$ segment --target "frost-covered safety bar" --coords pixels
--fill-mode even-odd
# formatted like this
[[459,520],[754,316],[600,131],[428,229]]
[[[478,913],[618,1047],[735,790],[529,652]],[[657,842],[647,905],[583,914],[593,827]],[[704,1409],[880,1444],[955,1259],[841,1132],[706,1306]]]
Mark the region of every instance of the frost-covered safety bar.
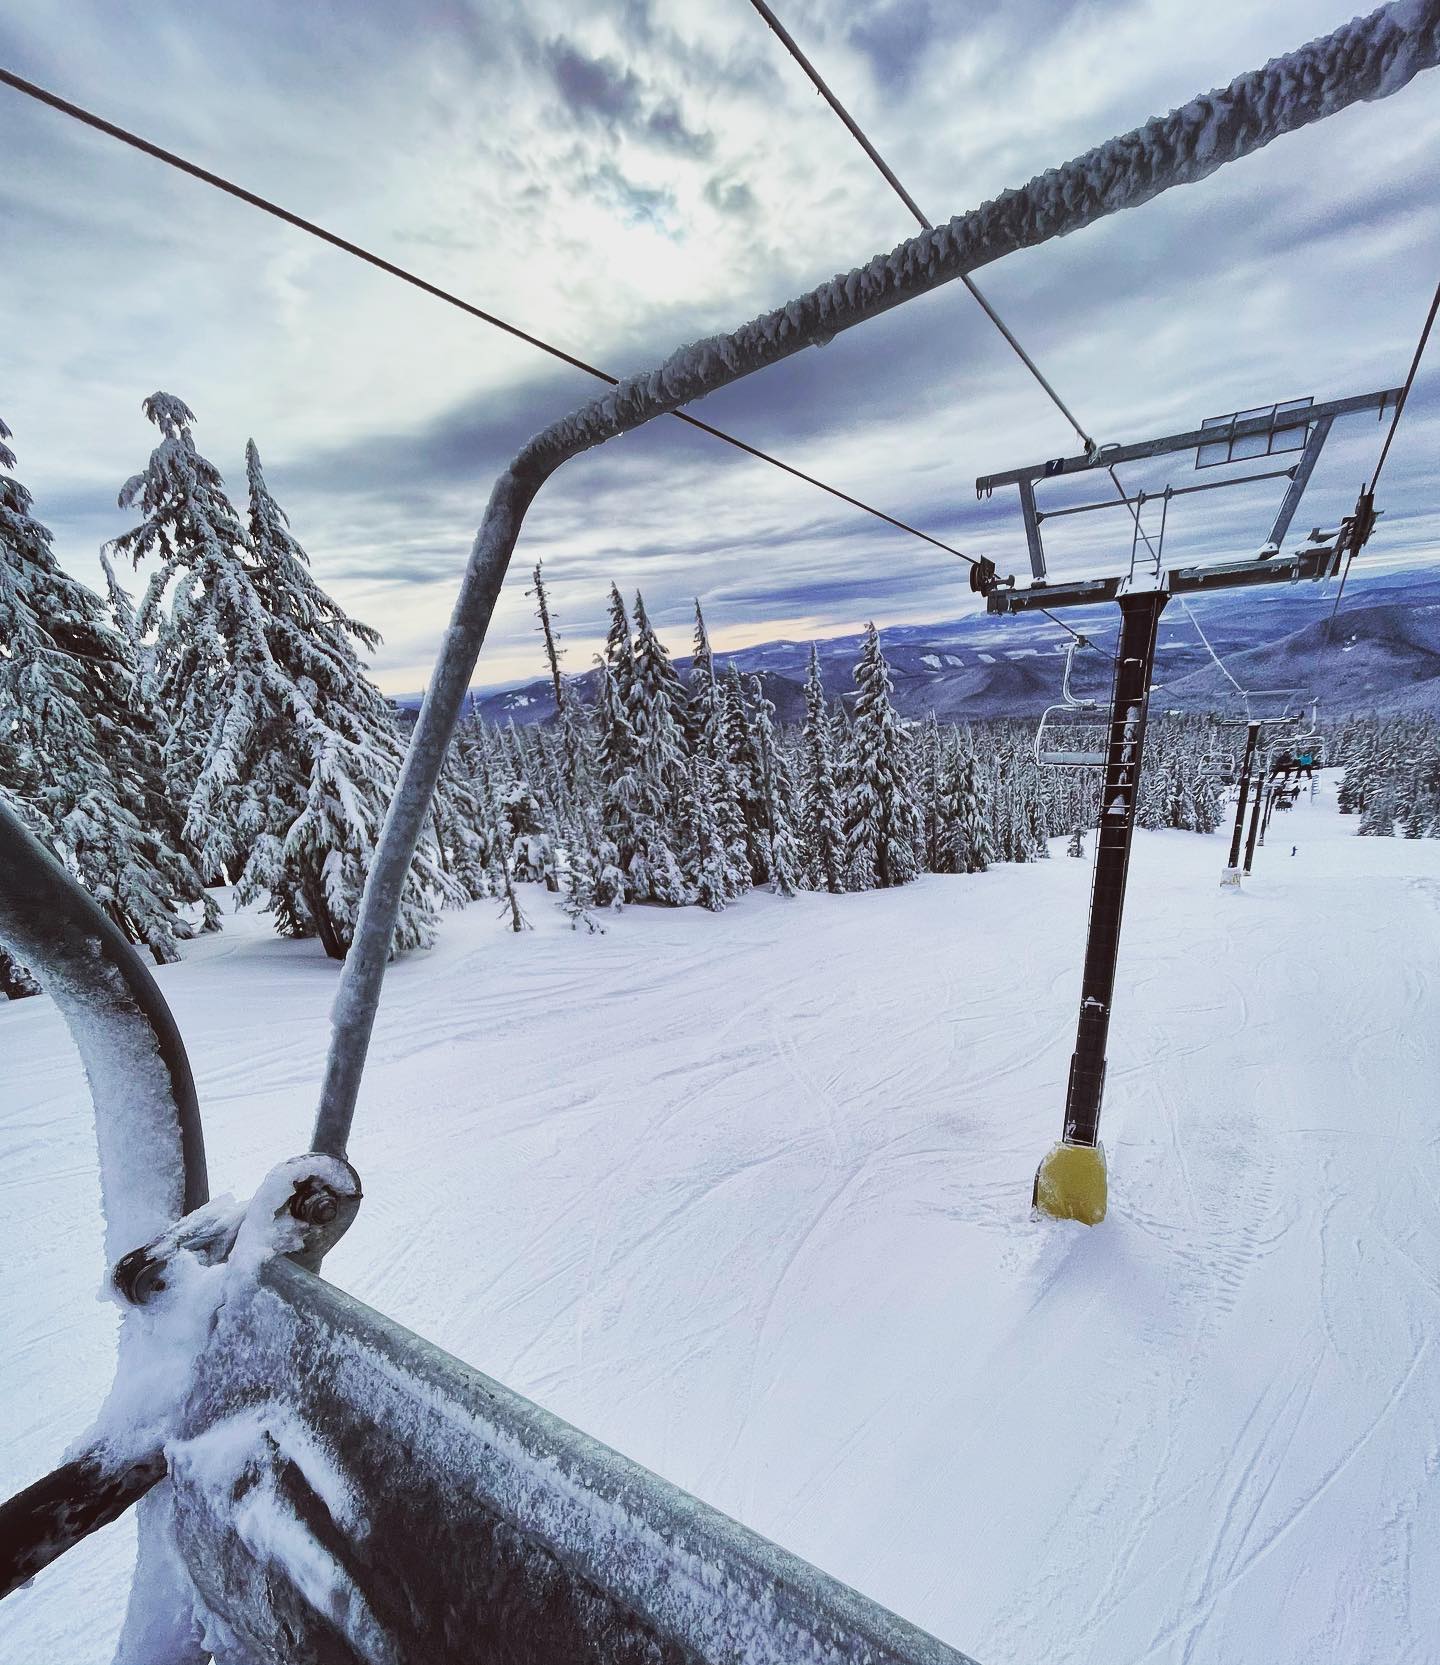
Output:
[[120,929],[35,838],[11,808],[0,798],[0,942],[37,975],[59,1010],[79,1051],[94,1102],[108,1255],[110,1263],[208,1200],[208,1185],[203,1135],[192,1072],[178,1031],[153,975]]
[[588,450],[1022,248],[1038,245],[1209,174],[1276,139],[1355,103],[1387,97],[1440,59],[1440,0],[1398,0],[1171,112],[928,232],[726,335],[708,338],[678,350],[655,370],[632,377],[532,438],[494,483],[368,878],[355,935],[342,975],[313,1145],[340,1157],[345,1151],[404,881],[525,514],[541,486],[564,462]]
[[341,1292],[283,1260],[268,1262],[248,1298],[228,1300],[198,1369],[190,1407],[170,1445],[178,1540],[208,1614],[211,1643],[238,1643],[234,1659],[406,1664],[503,1661],[518,1665],[974,1665],[967,1657]]
[[[244,1205],[210,1202],[203,1133],[192,1071],[175,1019],[143,957],[93,899],[0,798],[0,943],[37,976],[61,1014],[82,1061],[94,1105],[108,1265],[123,1313],[115,1386],[94,1427],[60,1467],[0,1505],[0,1597],[9,1594],[86,1536],[142,1501],[141,1556],[149,1561],[145,1613],[133,1607],[126,1634],[153,1633],[156,1606],[187,1616],[193,1601],[185,1575],[162,1546],[169,1541],[168,1499],[152,1511],[144,1498],[166,1476],[165,1418],[156,1416],[154,1377],[141,1390],[146,1406],[127,1405],[126,1381],[154,1360],[157,1335],[170,1346],[166,1381],[177,1407],[188,1389],[188,1370],[205,1339],[204,1313],[192,1303],[178,1339],[174,1298],[158,1301],[168,1282],[210,1268],[224,1273],[247,1216]],[[324,1157],[282,1165],[283,1230],[267,1220],[268,1240],[312,1265],[353,1220],[360,1188],[349,1165]],[[182,1641],[162,1649],[166,1665],[198,1655]],[[199,1298],[216,1308],[222,1286],[213,1280]]]
[[[94,1106],[109,1265],[208,1201],[208,1185],[203,1136],[193,1077],[181,1037],[154,977],[124,934],[0,798],[0,943],[37,976],[62,1015],[83,1063]],[[150,1491],[166,1472],[158,1443],[121,1452],[97,1437],[37,1484],[0,1505],[0,1595],[7,1593],[83,1537],[118,1517]],[[142,1539],[154,1539],[164,1527],[148,1516],[142,1520]],[[172,1584],[170,1595],[183,1600],[183,1591]],[[128,1338],[122,1329],[122,1368]]]

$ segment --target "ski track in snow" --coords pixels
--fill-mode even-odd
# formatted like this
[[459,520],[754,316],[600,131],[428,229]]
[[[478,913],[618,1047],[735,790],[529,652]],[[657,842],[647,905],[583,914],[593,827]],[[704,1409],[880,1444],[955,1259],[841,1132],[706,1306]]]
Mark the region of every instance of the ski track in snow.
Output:
[[[1219,893],[1225,838],[1141,833],[1134,853],[1102,1128],[1111,1165],[1111,1218],[1097,1231],[1028,1220],[1033,1166],[1059,1129],[1091,870],[1055,844],[1051,862],[857,897],[752,898],[721,916],[631,909],[598,937],[576,936],[538,893],[527,904],[536,932],[510,937],[488,903],[447,919],[436,952],[399,963],[388,979],[352,1150],[367,1192],[358,1222],[326,1267],[338,1283],[991,1665],[1429,1663],[1440,1659],[1440,1415],[1434,1338],[1440,1314],[1440,1024],[1440,844],[1352,837],[1327,781],[1284,819],[1241,896]],[[7,1084],[0,1116],[1,1489],[36,1478],[87,1424],[108,1384],[114,1322],[93,1296],[102,1274],[93,1136],[81,1073],[48,1000],[0,1007]],[[191,1048],[206,1118],[214,1190],[241,1193],[308,1140],[336,974],[312,945],[281,944],[251,914],[159,974]],[[103,1660],[117,1630],[134,1538],[124,1523],[91,1540],[0,1608],[0,1658]]]

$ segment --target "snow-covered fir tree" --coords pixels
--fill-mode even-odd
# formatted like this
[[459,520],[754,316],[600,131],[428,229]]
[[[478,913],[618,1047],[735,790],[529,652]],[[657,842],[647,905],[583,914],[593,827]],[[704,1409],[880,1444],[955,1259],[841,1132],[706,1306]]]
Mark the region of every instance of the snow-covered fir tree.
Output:
[[914,749],[914,781],[917,798],[919,836],[917,842],[916,859],[923,871],[939,871],[945,819],[942,780],[942,745],[938,722],[932,711],[921,729],[918,745]]
[[951,749],[946,766],[946,830],[942,845],[943,871],[962,873],[984,872],[992,859],[993,844],[981,800],[977,764],[974,752],[956,745]]
[[760,678],[751,677],[753,733],[765,814],[765,856],[769,886],[777,894],[793,896],[800,886],[803,869],[802,857],[792,824],[793,785],[787,760],[777,741],[772,720],[774,708],[766,696]]
[[636,594],[635,631],[631,653],[628,714],[635,747],[635,795],[636,849],[627,872],[633,898],[682,906],[689,898],[689,885],[680,860],[685,796],[688,790],[688,747],[679,711],[684,694],[668,655],[650,625],[641,596]]
[[833,735],[820,674],[818,652],[812,642],[805,686],[806,716],[804,728],[802,824],[810,887],[836,894],[843,893],[846,858],[844,826],[832,752]]
[[671,768],[678,779],[691,749],[689,701],[685,686],[649,620],[642,595],[636,591],[634,615],[633,658],[634,673],[631,691],[632,723],[644,746],[644,734],[655,733],[659,738],[663,754],[662,772]]
[[487,838],[494,855],[492,870],[497,879],[497,889],[504,897],[504,908],[514,932],[518,934],[530,928],[530,923],[522,911],[511,868],[511,854],[514,844],[514,833],[506,819],[502,802],[499,775],[503,765],[484,725],[477,724],[467,759],[473,774],[484,817]]
[[615,864],[625,888],[622,902],[631,896],[629,873],[642,841],[639,804],[638,748],[629,718],[626,701],[622,697],[609,660],[599,663],[596,678],[596,754],[601,826],[615,853]]
[[575,812],[564,825],[558,824],[554,827],[555,846],[564,852],[561,908],[570,920],[572,929],[578,930],[582,924],[589,933],[604,932],[593,912],[601,905],[602,879],[595,848],[598,841],[595,828],[585,825],[583,814]]
[[[77,876],[131,941],[145,944],[159,964],[177,958],[177,942],[216,922],[216,909],[179,842],[179,826],[163,791],[156,734],[138,696],[136,667],[127,639],[108,622],[101,597],[64,573],[51,552],[51,533],[36,517],[27,488],[7,472],[0,472],[0,790],[47,847]],[[7,961],[6,992],[33,992],[34,982]],[[0,422],[0,471],[15,467],[8,429]]]
[[512,775],[501,793],[502,810],[512,838],[509,865],[512,874],[519,882],[538,882],[554,893],[560,889],[555,850],[539,799],[525,777]]
[[714,766],[707,756],[697,755],[690,763],[686,807],[688,821],[687,864],[693,880],[694,898],[701,906],[713,912],[721,912],[734,893],[729,858],[716,814]]
[[715,668],[713,655],[699,599],[695,603],[695,627],[689,691],[689,708],[693,755],[707,765],[711,802],[724,860],[725,895],[732,898],[741,894],[751,883],[745,822],[735,768],[730,759],[726,699]]
[[853,713],[854,755],[847,813],[847,889],[884,888],[908,882],[917,875],[915,848],[919,835],[919,819],[908,762],[904,731],[892,700],[892,687],[876,627],[868,624],[865,643],[853,676],[858,690]]
[[721,687],[725,726],[727,759],[735,782],[736,798],[744,830],[745,849],[751,883],[758,885],[769,883],[769,868],[766,844],[767,812],[758,759],[747,704],[747,698],[738,667],[733,660],[727,664]]
[[[168,707],[179,714],[169,776],[171,791],[184,796],[186,837],[206,870],[231,872],[240,902],[263,898],[284,934],[318,934],[328,955],[343,959],[353,934],[366,875],[404,756],[392,710],[366,675],[356,647],[374,647],[378,634],[348,617],[320,588],[266,483],[253,441],[247,448],[248,523],[242,523],[213,464],[198,453],[192,434],[193,413],[181,401],[162,392],[145,401],[145,414],[162,432],[147,469],[128,482],[119,501],[142,512],[140,524],[113,542],[114,551],[135,561],[160,560],[135,619],[141,637],[155,636],[156,686]],[[397,952],[432,942],[438,905],[463,903],[470,891],[460,877],[447,873],[431,828],[417,847],[392,945]]]

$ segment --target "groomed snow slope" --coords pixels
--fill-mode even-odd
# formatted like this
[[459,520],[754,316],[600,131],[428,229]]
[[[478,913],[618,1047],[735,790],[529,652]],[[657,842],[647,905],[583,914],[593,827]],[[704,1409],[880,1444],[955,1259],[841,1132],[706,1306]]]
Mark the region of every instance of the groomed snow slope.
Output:
[[[439,949],[391,971],[353,1148],[368,1200],[327,1272],[367,1300],[964,1649],[983,1663],[1307,1665],[1440,1659],[1440,1413],[1435,1340],[1440,1309],[1440,1022],[1440,843],[1353,838],[1325,783],[1318,803],[1278,818],[1246,894],[1220,895],[1221,838],[1138,836],[1104,1124],[1112,1171],[1111,1218],[1099,1229],[1029,1222],[1029,1178],[1058,1127],[1091,865],[1063,858],[846,899],[756,897],[720,916],[631,909],[600,937],[573,936],[547,900],[532,894],[533,936],[506,936],[488,903],[446,922]],[[5,1085],[0,1117],[0,1493],[36,1477],[88,1421],[108,1381],[112,1320],[91,1297],[101,1274],[98,1187],[83,1084],[55,1012],[37,999],[0,1009]],[[280,944],[253,915],[160,973],[197,1066],[216,1189],[248,1190],[270,1163],[305,1146],[336,973],[313,946]],[[0,1607],[0,1659],[87,1662],[108,1659],[132,1548],[123,1526],[92,1540]]]

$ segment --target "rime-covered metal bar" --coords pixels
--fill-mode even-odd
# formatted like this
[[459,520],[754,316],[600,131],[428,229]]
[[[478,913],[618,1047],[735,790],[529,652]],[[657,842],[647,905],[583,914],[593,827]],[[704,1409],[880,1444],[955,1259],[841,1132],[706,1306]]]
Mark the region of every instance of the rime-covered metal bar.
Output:
[[337,1000],[314,1140],[317,1149],[341,1156],[345,1150],[404,879],[525,513],[544,481],[566,460],[1022,248],[1037,245],[1213,173],[1225,164],[1355,103],[1389,96],[1440,59],[1440,0],[1398,0],[1171,112],[928,232],[736,330],[683,347],[655,370],[633,377],[535,436],[501,475],[492,491],[372,866]]
[[180,1034],[158,985],[134,947],[95,901],[40,844],[4,801],[0,799],[0,942],[35,973],[63,1016],[84,1065],[94,1103],[108,1257],[111,1263],[209,1199],[204,1143],[192,1073]]
[[227,1299],[197,1371],[178,1437],[169,1444],[179,1549],[205,1605],[247,1660],[324,1660],[330,1665],[439,1665],[850,1665],[974,1665],[957,1651],[303,1270],[272,1261],[251,1293]]
[[[160,988],[134,947],[93,899],[39,843],[8,806],[0,800],[0,941],[37,976],[64,1019],[84,1066],[94,1105],[108,1259],[111,1264],[208,1200],[208,1180],[199,1106],[184,1044]],[[100,1446],[85,1452],[0,1506],[0,1589],[27,1580],[65,1550],[142,1499],[165,1473],[160,1453],[126,1457]],[[188,1592],[171,1586],[168,1507],[152,1497],[141,1504],[140,1551],[158,1556],[153,1590],[171,1596],[178,1611],[188,1605]],[[173,1665],[194,1657],[182,1647],[165,1655]]]

